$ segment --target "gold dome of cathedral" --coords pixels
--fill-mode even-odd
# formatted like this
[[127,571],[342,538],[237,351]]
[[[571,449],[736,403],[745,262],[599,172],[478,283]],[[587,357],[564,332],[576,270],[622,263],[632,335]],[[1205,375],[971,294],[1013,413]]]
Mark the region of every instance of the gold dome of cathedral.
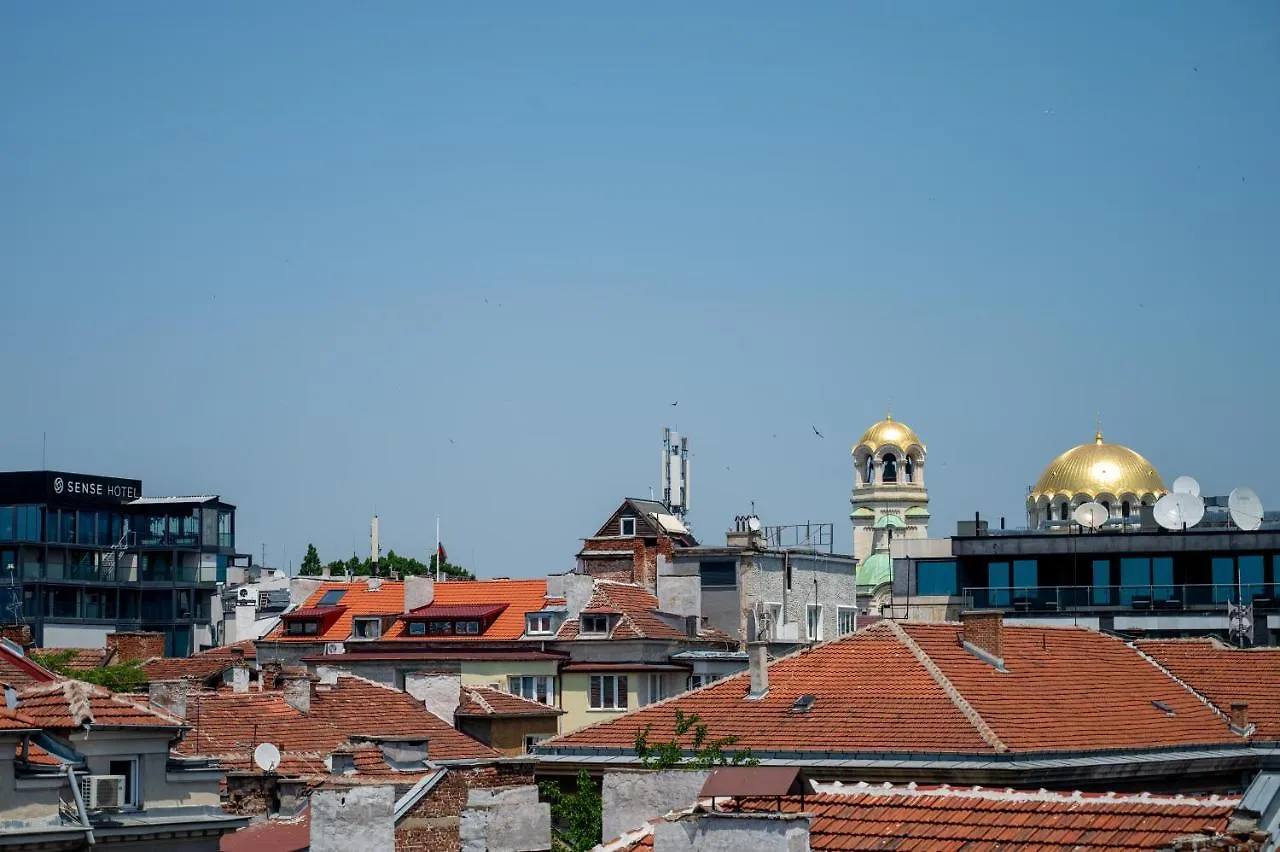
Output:
[[1118,497],[1123,494],[1131,494],[1141,498],[1149,495],[1158,498],[1168,492],[1160,476],[1151,463],[1139,453],[1122,445],[1105,443],[1100,430],[1096,433],[1094,442],[1076,446],[1061,454],[1048,465],[1032,489],[1029,499],[1058,495],[1073,496],[1083,494],[1092,498],[1104,493]]
[[896,447],[905,451],[914,445],[919,446],[922,451],[926,449],[923,443],[912,429],[905,424],[894,420],[890,413],[886,418],[874,424],[865,431],[855,446],[854,451],[865,446],[874,454],[881,446],[887,445]]

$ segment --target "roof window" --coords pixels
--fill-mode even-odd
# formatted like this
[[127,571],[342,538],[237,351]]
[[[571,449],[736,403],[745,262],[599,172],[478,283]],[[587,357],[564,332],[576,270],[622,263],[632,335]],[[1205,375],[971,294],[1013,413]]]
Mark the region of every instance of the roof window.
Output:
[[346,589],[332,589],[325,592],[315,606],[323,607],[336,605],[346,593]]
[[603,635],[608,632],[608,617],[605,615],[583,615],[581,618],[581,627],[580,632],[583,634],[592,634]]
[[816,696],[812,694],[805,694],[800,696],[793,702],[792,711],[799,713],[809,711],[814,705],[816,701]]
[[620,535],[623,537],[634,537],[636,534],[636,517],[625,516],[620,519]]

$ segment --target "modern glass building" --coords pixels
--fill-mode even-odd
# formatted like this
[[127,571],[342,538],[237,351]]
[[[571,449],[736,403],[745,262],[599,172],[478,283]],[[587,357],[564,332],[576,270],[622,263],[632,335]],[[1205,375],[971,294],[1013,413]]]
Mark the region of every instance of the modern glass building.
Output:
[[180,657],[214,643],[212,628],[217,583],[225,581],[227,565],[248,563],[235,549],[235,507],[214,495],[183,497],[145,497],[141,481],[54,471],[0,472],[0,622],[9,623],[19,618],[29,624],[38,645],[46,647],[101,647],[106,634],[119,630],[146,630],[166,633],[166,654]]

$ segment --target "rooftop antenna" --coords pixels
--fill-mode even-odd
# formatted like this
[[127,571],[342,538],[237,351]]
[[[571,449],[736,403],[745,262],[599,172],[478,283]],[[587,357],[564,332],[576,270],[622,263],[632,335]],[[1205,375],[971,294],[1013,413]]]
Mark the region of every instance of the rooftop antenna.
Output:
[[1097,502],[1091,501],[1079,505],[1072,514],[1073,518],[1081,527],[1096,531],[1109,519],[1110,514],[1108,510]]
[[662,496],[661,501],[671,514],[684,521],[688,512],[690,500],[689,475],[689,442],[687,436],[682,436],[669,428],[663,427],[663,452],[661,468]]
[[1203,499],[1187,493],[1168,493],[1160,498],[1153,507],[1154,520],[1163,528],[1172,531],[1184,531],[1195,526],[1202,520],[1205,511]]
[[1263,520],[1264,512],[1263,505],[1259,497],[1250,487],[1238,487],[1232,490],[1228,498],[1228,507],[1231,520],[1241,531],[1253,531],[1259,529]]
[[253,758],[255,765],[264,772],[272,772],[279,766],[281,758],[281,754],[277,746],[271,743],[267,742],[259,745],[254,749]]
[[10,622],[15,625],[23,623],[23,601],[21,588],[18,586],[15,565],[12,561],[6,565],[9,576],[8,583],[10,598],[7,608],[10,615]]
[[1200,497],[1201,493],[1200,485],[1196,479],[1188,475],[1184,475],[1176,478],[1173,483],[1172,490],[1175,493],[1189,494],[1195,497]]

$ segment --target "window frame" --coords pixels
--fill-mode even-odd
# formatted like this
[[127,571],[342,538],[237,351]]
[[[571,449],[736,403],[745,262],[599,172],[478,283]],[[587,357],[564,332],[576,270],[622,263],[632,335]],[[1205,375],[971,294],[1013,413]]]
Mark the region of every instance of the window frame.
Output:
[[[858,610],[856,606],[841,606],[837,605],[837,633],[842,636],[851,635],[856,632],[857,618]],[[846,616],[851,616],[848,630],[844,629],[842,618]]]
[[645,678],[645,693],[642,707],[664,700],[669,697],[665,679],[663,674],[658,672],[648,672]]
[[[637,519],[633,516],[628,515],[620,517],[619,526],[619,537],[632,538],[636,537],[637,531]],[[628,524],[630,527],[630,532],[627,531]]]
[[554,736],[554,734],[546,733],[526,733],[524,736],[524,753],[531,754],[533,746]]
[[[549,706],[556,706],[556,675],[508,675],[508,693],[532,701]],[[539,686],[545,686],[545,701],[539,698]],[[529,683],[530,688],[527,692],[524,688],[526,679]]]
[[[580,635],[607,636],[609,632],[609,619],[608,615],[600,614],[584,614],[580,616],[579,631]],[[587,625],[589,620],[594,625],[598,623],[603,623],[603,629],[589,629]]]
[[[529,635],[550,635],[555,632],[552,628],[553,620],[551,615],[546,613],[539,613],[526,615],[526,633]],[[535,624],[540,624],[545,623],[545,630],[538,626],[535,630]]]
[[406,635],[415,636],[427,636],[427,626],[425,622],[415,621],[413,622],[409,622],[407,626]]
[[[823,604],[806,604],[806,633],[807,641],[814,642],[819,642],[823,641]],[[811,617],[816,612],[817,617],[816,620]]]
[[[141,761],[139,757],[112,757],[108,763],[108,775],[121,775],[125,777],[125,809],[134,810],[141,810],[143,806],[141,795]],[[122,763],[129,764],[128,770],[124,772],[115,771],[115,767]]]
[[[355,616],[352,622],[352,638],[359,640],[375,640],[381,638],[382,634],[382,621],[380,617],[362,616]],[[367,636],[362,633],[360,627],[373,623],[376,633],[372,636]]]
[[[629,707],[628,690],[629,686],[627,674],[593,674],[588,677],[588,707],[590,711],[601,712],[612,712],[627,711]],[[612,703],[606,703],[606,685],[608,689],[608,697]],[[598,696],[599,704],[593,703]],[[600,686],[597,690],[597,681]]]

